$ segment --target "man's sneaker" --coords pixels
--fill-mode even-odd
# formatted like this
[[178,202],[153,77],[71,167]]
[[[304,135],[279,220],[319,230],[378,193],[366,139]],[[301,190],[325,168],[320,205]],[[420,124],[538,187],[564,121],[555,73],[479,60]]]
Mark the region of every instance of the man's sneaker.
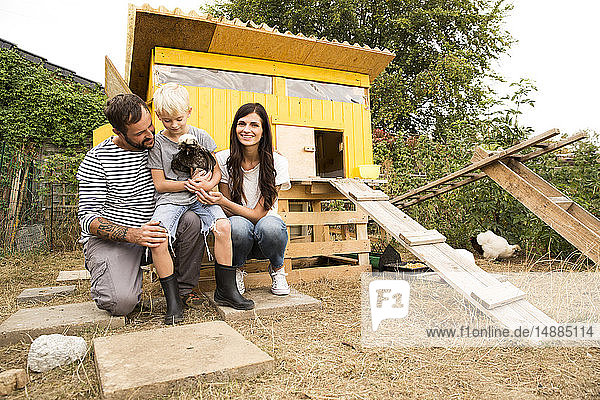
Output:
[[203,304],[204,299],[194,292],[190,292],[190,293],[183,295],[181,298],[184,308],[190,308],[197,309],[202,307],[202,302]]
[[269,265],[269,272],[272,278],[272,286],[271,291],[273,294],[282,296],[285,295],[289,295],[290,291],[290,288],[285,277],[288,275],[285,271],[283,266],[279,269],[275,271],[273,270],[271,265]]
[[240,269],[240,268],[236,268],[236,283],[238,290],[240,294],[244,294],[245,292],[244,276],[247,275],[247,272]]

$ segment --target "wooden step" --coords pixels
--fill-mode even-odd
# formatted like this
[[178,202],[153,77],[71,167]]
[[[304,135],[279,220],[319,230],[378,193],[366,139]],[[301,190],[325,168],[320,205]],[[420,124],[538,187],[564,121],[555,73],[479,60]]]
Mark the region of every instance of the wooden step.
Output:
[[354,190],[349,191],[350,196],[358,201],[389,201],[389,196],[380,190],[362,191]]
[[557,197],[549,197],[550,200],[554,203],[558,205],[562,208],[566,210],[568,210],[573,203],[573,201],[563,196],[559,196]]
[[552,144],[548,142],[541,142],[531,145],[534,147],[536,147],[544,149],[550,146]]
[[436,230],[424,230],[426,231],[406,232],[399,233],[399,235],[403,241],[410,246],[430,245],[431,244],[443,243],[446,241],[446,237]]
[[487,309],[493,309],[525,298],[525,293],[510,282],[504,282],[495,286],[482,287],[481,289],[476,290],[471,293],[471,297],[476,300]]

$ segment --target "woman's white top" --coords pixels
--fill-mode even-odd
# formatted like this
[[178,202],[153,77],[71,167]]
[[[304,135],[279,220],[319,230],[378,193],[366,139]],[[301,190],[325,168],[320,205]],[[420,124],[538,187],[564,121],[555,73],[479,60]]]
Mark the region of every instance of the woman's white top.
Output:
[[[260,163],[256,166],[249,170],[242,169],[243,173],[243,177],[242,188],[244,196],[242,199],[242,205],[249,208],[254,209],[258,202],[261,196],[259,185],[259,173]],[[288,167],[288,159],[276,152],[273,153],[275,173],[275,186],[280,186],[280,190],[289,190],[291,186]],[[229,184],[229,176],[226,164],[230,154],[230,149],[217,152],[216,158],[220,168],[222,175],[220,182]],[[277,199],[266,215],[271,215],[278,216],[278,203]]]

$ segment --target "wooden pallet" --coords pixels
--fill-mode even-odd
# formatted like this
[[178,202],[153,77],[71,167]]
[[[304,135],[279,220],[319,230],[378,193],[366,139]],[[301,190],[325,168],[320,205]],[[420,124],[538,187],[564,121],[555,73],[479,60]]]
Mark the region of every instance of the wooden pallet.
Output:
[[[506,285],[474,264],[465,263],[447,243],[439,232],[426,229],[387,200],[370,200],[360,201],[351,193],[364,193],[372,190],[366,185],[353,179],[334,179],[330,181],[333,186],[360,209],[364,211],[409,251],[434,270],[449,284],[460,293],[480,311],[511,329],[523,327],[555,325],[556,322],[525,300],[521,294],[513,290],[509,291],[506,296],[499,295],[498,290]],[[415,237],[426,238],[430,240],[410,241]]]

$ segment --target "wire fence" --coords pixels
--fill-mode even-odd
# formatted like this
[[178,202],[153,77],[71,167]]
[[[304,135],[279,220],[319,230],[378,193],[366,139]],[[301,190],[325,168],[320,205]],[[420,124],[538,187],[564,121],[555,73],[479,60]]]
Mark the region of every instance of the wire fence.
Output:
[[77,240],[79,236],[79,227],[76,216],[77,198],[77,186],[72,182],[51,182],[44,174],[42,167],[44,160],[41,154],[30,155],[21,150],[8,146],[5,142],[0,145],[0,185],[1,189],[0,204],[1,252],[32,251],[43,249],[73,249],[77,247]]

